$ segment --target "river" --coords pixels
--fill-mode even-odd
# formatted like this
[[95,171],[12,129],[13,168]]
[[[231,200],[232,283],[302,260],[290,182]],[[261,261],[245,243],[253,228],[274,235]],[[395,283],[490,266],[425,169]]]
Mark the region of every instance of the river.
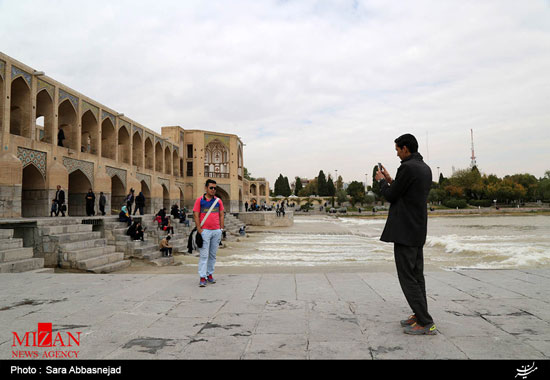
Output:
[[[346,217],[336,217],[322,216],[296,216],[294,226],[287,228],[273,228],[251,233],[249,237],[231,245],[225,255],[221,249],[216,267],[243,267],[316,268],[320,269],[333,267],[355,269],[359,270],[379,267],[386,264],[393,265],[393,244],[380,242],[379,238],[385,225],[385,218],[377,219]],[[428,234],[424,252],[426,269],[432,268],[445,270],[470,268],[481,269],[514,269],[550,267],[550,215],[533,215],[531,216],[462,216],[430,217],[428,225]]]

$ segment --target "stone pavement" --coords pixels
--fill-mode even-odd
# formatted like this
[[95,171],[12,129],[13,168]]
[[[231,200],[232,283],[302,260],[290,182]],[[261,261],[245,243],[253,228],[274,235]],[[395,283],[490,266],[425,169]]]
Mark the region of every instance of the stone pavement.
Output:
[[[80,274],[28,273],[0,275],[0,359],[12,359],[13,331],[21,336],[28,331],[37,331],[37,322],[52,322],[54,332],[82,332],[77,359],[422,359],[549,359],[550,350],[550,269],[473,271],[431,272],[426,274],[430,311],[439,330],[437,336],[409,336],[403,333],[398,321],[408,316],[409,312],[394,273],[218,274],[218,283],[199,289],[197,276],[185,274]],[[30,348],[42,352],[46,348]]]

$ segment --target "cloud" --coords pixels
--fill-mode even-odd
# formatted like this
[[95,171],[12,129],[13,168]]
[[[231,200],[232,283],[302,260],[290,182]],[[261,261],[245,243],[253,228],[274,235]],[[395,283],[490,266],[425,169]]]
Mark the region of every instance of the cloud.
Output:
[[5,53],[47,74],[55,79],[154,130],[166,125],[235,133],[245,141],[245,166],[256,176],[266,176],[273,184],[279,173],[292,178],[296,176],[314,177],[322,169],[331,174],[337,169],[346,181],[363,180],[379,160],[394,172],[399,164],[392,141],[402,133],[415,133],[422,152],[431,165],[450,176],[452,165],[462,169],[470,163],[470,129],[474,129],[478,162],[482,171],[502,175],[526,171],[541,177],[548,168],[548,156],[541,155],[540,147],[549,145],[550,47],[549,4],[544,1],[521,2],[507,1],[432,1],[408,2],[364,1],[230,1],[83,2],[22,0],[15,2],[0,2],[0,35]]

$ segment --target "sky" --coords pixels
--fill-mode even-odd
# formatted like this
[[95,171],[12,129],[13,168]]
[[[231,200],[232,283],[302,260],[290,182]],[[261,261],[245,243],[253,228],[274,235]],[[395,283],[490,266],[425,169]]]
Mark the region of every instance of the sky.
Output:
[[379,161],[394,175],[400,163],[395,151],[394,138],[410,132],[419,140],[419,151],[432,169],[434,180],[439,172],[449,177],[454,169],[469,168],[471,152],[470,132],[473,128],[477,164],[482,173],[499,175],[529,173],[541,178],[550,167],[550,0],[400,1],[227,0],[139,1],[0,0],[0,51],[108,107],[159,133],[162,126],[178,125],[185,129],[201,129],[238,135],[245,145],[243,162],[253,177],[265,177],[272,186],[278,176],[314,178],[322,170],[329,175],[341,174],[345,182],[372,180],[372,168]]

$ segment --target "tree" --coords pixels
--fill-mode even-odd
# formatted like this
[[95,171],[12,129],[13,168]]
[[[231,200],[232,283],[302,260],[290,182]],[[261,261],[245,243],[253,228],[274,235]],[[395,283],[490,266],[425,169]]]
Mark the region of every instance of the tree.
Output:
[[320,196],[324,196],[328,195],[327,182],[326,177],[323,171],[321,169],[317,178],[317,183],[318,193]]
[[437,203],[442,202],[446,199],[446,194],[445,190],[441,189],[431,189],[428,196],[428,201],[432,203]]
[[296,177],[295,182],[295,190],[294,195],[298,196],[300,191],[301,189],[302,191],[303,186],[299,177]]
[[284,179],[281,173],[275,182],[274,187],[274,192],[275,196],[281,195],[285,195],[283,193],[285,189],[284,188],[284,183],[283,185]]
[[483,192],[483,184],[481,175],[475,166],[473,169],[458,170],[451,176],[450,181],[451,186],[464,189],[463,190],[465,198],[477,199],[481,199]]
[[356,181],[352,181],[348,187],[347,192],[350,196],[350,201],[354,206],[356,202],[363,203],[365,198],[365,189],[363,183]]
[[299,196],[306,196],[317,195],[318,193],[317,179],[313,179],[300,191]]
[[335,195],[336,191],[336,189],[332,179],[330,175],[329,175],[327,183],[327,195],[332,197]]
[[348,197],[346,191],[342,189],[341,189],[337,191],[336,195],[338,204],[341,206],[342,204],[348,200]]
[[291,189],[289,184],[288,177],[284,177],[282,185],[282,195],[286,197],[290,196],[292,193]]

